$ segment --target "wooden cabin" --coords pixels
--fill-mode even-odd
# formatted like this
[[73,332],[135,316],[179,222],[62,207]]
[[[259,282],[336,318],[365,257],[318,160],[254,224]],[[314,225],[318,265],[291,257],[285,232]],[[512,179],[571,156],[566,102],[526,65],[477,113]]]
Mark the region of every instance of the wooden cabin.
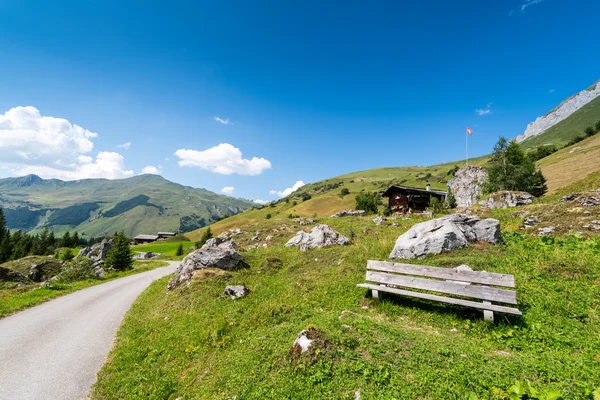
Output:
[[401,213],[405,214],[409,212],[421,212],[426,211],[429,206],[431,197],[444,201],[447,195],[446,191],[432,190],[428,184],[425,189],[405,186],[392,186],[383,193],[383,197],[388,197],[389,201],[388,205],[392,213]]
[[157,235],[151,235],[141,234],[136,236],[133,240],[136,245],[142,244],[146,244],[154,242],[159,239]]
[[172,237],[176,235],[176,233],[172,232],[159,232],[157,233],[159,241],[160,240],[163,240]]

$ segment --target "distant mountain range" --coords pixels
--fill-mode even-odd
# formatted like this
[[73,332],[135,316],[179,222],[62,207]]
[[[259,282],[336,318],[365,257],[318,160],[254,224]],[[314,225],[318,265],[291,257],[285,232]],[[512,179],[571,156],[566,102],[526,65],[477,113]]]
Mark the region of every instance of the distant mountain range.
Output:
[[76,231],[89,237],[96,237],[112,234],[117,231],[123,231],[130,236],[145,233],[151,234],[160,231],[186,232],[205,226],[224,216],[229,216],[254,206],[252,202],[217,194],[204,189],[198,189],[171,182],[158,175],[142,175],[130,178],[117,180],[99,179],[89,179],[74,181],[64,181],[56,179],[43,179],[36,175],[29,175],[23,177],[0,179],[0,204],[5,214],[9,228],[36,232],[46,227],[55,232]]
[[600,80],[590,87],[570,97],[562,102],[555,108],[544,116],[538,118],[533,122],[528,125],[526,131],[522,134],[516,137],[517,142],[521,143],[525,148],[529,148],[547,144],[564,145],[577,136],[585,136],[584,131],[586,127],[595,125],[600,119]]

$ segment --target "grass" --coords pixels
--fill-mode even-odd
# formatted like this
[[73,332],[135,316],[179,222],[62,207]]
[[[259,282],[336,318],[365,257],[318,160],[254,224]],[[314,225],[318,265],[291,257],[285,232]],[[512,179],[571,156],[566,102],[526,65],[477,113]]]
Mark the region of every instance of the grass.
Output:
[[[505,232],[506,246],[479,245],[418,261],[422,264],[449,267],[466,263],[476,270],[515,274],[521,318],[496,314],[497,324],[484,323],[481,311],[387,295],[380,303],[371,300],[366,291],[354,285],[363,282],[367,259],[386,259],[398,235],[420,219],[394,221],[400,226],[375,226],[368,217],[319,220],[354,238],[352,245],[301,252],[281,245],[299,228],[285,218],[258,221],[234,239],[244,248],[258,229],[261,237],[274,233],[268,247],[243,252],[247,268],[210,279],[198,279],[166,295],[167,278],[155,282],[136,300],[117,336],[116,344],[92,391],[92,399],[178,399],[353,398],[358,389],[364,398],[415,399],[508,399],[513,384],[529,382],[536,390],[560,390],[564,399],[591,399],[591,392],[600,386],[600,239],[571,236],[555,239]],[[305,354],[292,353],[292,343],[302,329],[311,329],[317,337],[316,348]],[[247,298],[233,301],[222,295],[225,285],[242,283],[252,290]],[[504,225],[514,232],[522,220],[504,210],[497,212]]]
[[148,271],[160,267],[167,266],[168,263],[161,261],[136,261],[132,270],[117,272],[107,273],[104,278],[91,279],[69,283],[51,283],[43,287],[37,286],[34,288],[29,287],[0,290],[0,319],[21,310],[35,306],[60,296],[64,295],[92,286],[112,280],[139,273]]
[[132,250],[138,252],[148,252],[159,253],[162,255],[171,256],[175,256],[178,248],[181,242],[183,246],[184,251],[189,248],[194,246],[194,242],[189,241],[177,242],[162,241],[143,245],[132,246]]

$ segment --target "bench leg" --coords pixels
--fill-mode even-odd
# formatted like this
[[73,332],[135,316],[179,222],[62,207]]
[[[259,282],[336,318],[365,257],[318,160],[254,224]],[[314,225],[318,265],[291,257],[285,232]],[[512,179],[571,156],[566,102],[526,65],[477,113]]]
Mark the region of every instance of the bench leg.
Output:
[[[484,311],[484,320],[490,322],[494,323],[494,315],[493,311],[485,310]],[[491,304],[491,302],[485,301],[483,301],[483,304]]]
[[379,291],[377,290],[372,290],[372,298],[375,300],[379,300]]

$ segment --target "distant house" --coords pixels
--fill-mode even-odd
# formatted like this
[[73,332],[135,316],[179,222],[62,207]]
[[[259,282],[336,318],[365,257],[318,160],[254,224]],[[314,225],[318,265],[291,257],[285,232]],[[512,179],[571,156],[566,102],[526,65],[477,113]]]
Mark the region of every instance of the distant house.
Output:
[[155,242],[160,237],[156,235],[152,235],[140,234],[133,238],[135,245],[144,244]]
[[446,191],[432,190],[428,184],[426,189],[403,186],[392,186],[383,193],[383,197],[389,197],[389,208],[394,213],[423,212],[429,207],[431,197],[436,198],[441,201],[445,200],[447,195]]
[[172,237],[176,235],[176,233],[172,232],[158,232],[157,235],[159,240],[162,239],[166,239]]

